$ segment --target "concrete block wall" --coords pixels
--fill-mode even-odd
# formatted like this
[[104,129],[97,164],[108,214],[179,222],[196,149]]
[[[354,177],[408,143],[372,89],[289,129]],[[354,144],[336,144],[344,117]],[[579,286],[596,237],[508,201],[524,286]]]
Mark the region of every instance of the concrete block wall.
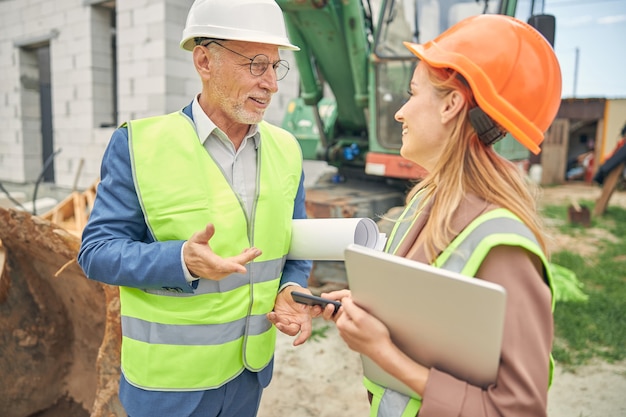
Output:
[[11,4],[0,4],[0,81],[0,119],[4,127],[0,131],[0,178],[10,179],[19,178],[24,171],[24,152],[22,107],[23,97],[15,93],[15,86],[21,83],[21,73],[12,69],[17,67],[20,60],[20,55],[14,52],[10,41],[4,34],[10,30],[18,31],[22,29],[19,24],[19,13],[16,7],[7,7]]
[[[98,178],[101,160],[106,146],[115,127],[126,120],[172,112],[188,104],[201,87],[190,53],[181,49],[179,45],[188,10],[194,0],[118,0],[114,1],[86,0],[5,0],[0,2],[0,115],[3,127],[0,131],[0,182],[33,183],[42,172],[43,164],[39,83],[37,47],[49,45],[53,149],[59,150],[54,159],[54,183],[61,187],[87,188]],[[292,52],[284,52],[282,57],[290,62],[292,69],[286,78],[279,83],[279,90],[266,114],[266,121],[280,125],[289,99],[297,95],[298,77]],[[113,29],[116,35],[116,55],[111,45]],[[114,70],[117,71],[117,88],[114,83]]]
[[125,120],[156,115],[177,110],[186,105],[200,88],[200,83],[193,66],[189,52],[180,49],[178,45],[187,14],[193,0],[135,0],[135,1],[117,1],[118,65],[118,99],[120,120]]
[[95,148],[97,153],[102,154],[106,142],[94,142],[99,130],[105,130],[109,135],[115,122],[113,98],[112,53],[110,43],[111,13],[109,9],[91,6],[80,2],[65,0],[68,4],[66,20],[58,38],[51,42],[51,66],[53,114],[53,137],[55,149],[61,149],[54,162],[55,168],[55,181],[59,186],[84,188],[90,185],[98,177],[91,164],[95,162],[87,150]]
[[[102,94],[103,90],[96,89],[94,55],[98,56],[93,40],[109,30],[110,25],[108,20],[104,29],[94,32],[94,23],[103,9],[97,9],[79,0],[59,0],[52,2],[44,0],[21,1],[10,0],[0,2],[0,77],[3,81],[0,85],[0,119],[11,128],[0,131],[0,180],[19,183],[35,181],[41,173],[44,162],[42,151],[42,114],[40,110],[39,71],[41,64],[37,49],[45,45],[49,46],[49,55],[53,149],[60,150],[54,159],[56,183],[61,186],[71,186],[74,182],[85,145],[89,146],[94,129],[100,126],[102,116],[98,117],[96,93]],[[80,185],[86,185],[92,181],[86,180]],[[108,97],[109,103],[113,94],[111,90]],[[110,80],[107,87],[113,88]],[[113,122],[109,115],[109,124]]]

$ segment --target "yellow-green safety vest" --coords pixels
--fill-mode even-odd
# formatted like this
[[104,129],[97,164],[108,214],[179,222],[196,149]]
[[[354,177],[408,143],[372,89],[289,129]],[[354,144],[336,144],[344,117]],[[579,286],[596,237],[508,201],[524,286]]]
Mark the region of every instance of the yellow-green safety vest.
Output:
[[228,183],[219,165],[204,148],[198,137],[191,119],[181,112],[128,122],[129,145],[134,183],[147,225],[157,241],[186,240],[196,231],[204,229],[207,223],[215,223],[216,231],[210,242],[213,251],[223,257],[235,256],[249,246],[259,247],[264,253],[246,266],[248,273],[231,275],[219,281],[200,279],[193,294],[162,290],[146,290],[120,286],[122,334],[122,369],[126,379],[133,385],[149,390],[204,390],[218,387],[239,375],[245,368],[256,372],[267,366],[274,353],[276,329],[265,317],[273,308],[283,268],[290,244],[293,209],[302,171],[301,150],[295,138],[284,130],[264,122],[259,124],[261,139],[257,159],[257,192],[249,220],[241,200]]
[[[436,259],[432,265],[472,277],[476,274],[484,259],[492,248],[500,245],[519,246],[538,256],[544,265],[544,272],[551,291],[553,291],[552,278],[548,261],[535,237],[528,227],[516,216],[507,209],[498,208],[478,216],[464,229]],[[370,410],[370,417],[412,417],[416,416],[421,406],[421,398],[417,395],[410,397],[377,384],[364,376],[364,385],[372,394],[372,402]],[[387,243],[385,251],[391,253],[395,252],[418,217],[415,213],[421,198],[419,192],[407,206],[393,228]],[[550,364],[549,379],[552,380],[554,364],[551,354],[549,360]],[[554,295],[551,302],[554,311]]]

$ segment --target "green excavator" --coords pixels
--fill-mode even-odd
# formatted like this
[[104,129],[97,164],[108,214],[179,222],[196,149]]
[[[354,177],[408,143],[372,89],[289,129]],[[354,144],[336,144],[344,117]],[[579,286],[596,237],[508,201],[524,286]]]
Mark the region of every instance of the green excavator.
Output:
[[[396,180],[418,179],[425,174],[422,168],[400,157],[401,127],[394,119],[394,114],[408,97],[406,92],[417,60],[403,45],[403,41],[422,43],[432,39],[457,22],[472,15],[487,13],[498,13],[517,17],[528,22],[542,33],[553,45],[555,32],[555,20],[553,16],[534,12],[544,8],[543,1],[489,0],[276,0],[284,14],[290,40],[301,48],[294,56],[300,78],[300,94],[289,102],[282,126],[293,133],[300,142],[305,159],[326,161],[330,165],[337,167],[340,179],[361,178],[386,180],[387,184]],[[495,145],[500,154],[513,161],[520,161],[529,158],[528,151],[510,136]]]

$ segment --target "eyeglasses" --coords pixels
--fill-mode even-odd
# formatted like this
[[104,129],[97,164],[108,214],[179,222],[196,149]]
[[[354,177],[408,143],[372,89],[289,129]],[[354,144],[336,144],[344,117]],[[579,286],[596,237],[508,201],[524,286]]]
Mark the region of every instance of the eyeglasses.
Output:
[[282,80],[287,74],[290,68],[288,62],[284,60],[279,60],[273,63],[272,64],[267,56],[263,54],[257,54],[252,59],[229,48],[228,48],[216,41],[210,41],[207,43],[201,45],[207,47],[211,44],[215,44],[233,53],[249,60],[250,60],[250,73],[255,76],[260,76],[264,74],[269,66],[271,65],[275,72],[277,81]]

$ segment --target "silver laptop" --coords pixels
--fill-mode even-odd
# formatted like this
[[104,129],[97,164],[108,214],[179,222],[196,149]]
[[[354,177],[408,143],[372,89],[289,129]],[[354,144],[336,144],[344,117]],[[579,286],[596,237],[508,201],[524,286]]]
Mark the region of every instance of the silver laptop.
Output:
[[[495,381],[499,363],[505,311],[506,293],[502,286],[475,278],[471,278],[425,264],[351,243],[345,250],[345,265],[349,287],[354,301],[386,324],[394,342],[404,353],[424,366],[433,367],[478,386],[485,387]],[[362,355],[364,375],[373,381],[410,396],[417,395],[410,388],[384,371],[368,358]]]

